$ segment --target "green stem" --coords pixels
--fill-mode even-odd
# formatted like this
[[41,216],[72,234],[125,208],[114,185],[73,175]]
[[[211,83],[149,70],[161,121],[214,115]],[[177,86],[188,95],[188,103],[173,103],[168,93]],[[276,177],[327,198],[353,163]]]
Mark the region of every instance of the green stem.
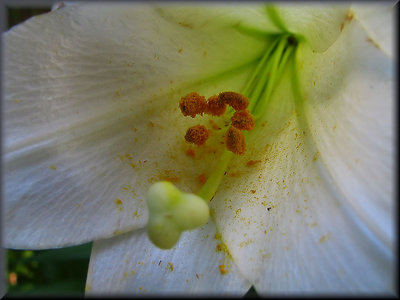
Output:
[[233,153],[225,149],[213,171],[209,177],[206,182],[198,193],[198,196],[202,197],[207,203],[212,199],[220,184],[230,162],[233,156]]

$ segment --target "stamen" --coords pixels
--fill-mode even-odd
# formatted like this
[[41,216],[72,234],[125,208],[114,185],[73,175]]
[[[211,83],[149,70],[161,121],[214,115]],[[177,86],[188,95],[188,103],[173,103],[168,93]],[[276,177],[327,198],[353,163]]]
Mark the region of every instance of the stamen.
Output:
[[250,130],[254,128],[255,124],[254,119],[250,112],[247,110],[241,110],[243,111],[238,111],[233,115],[231,119],[232,123],[233,126],[240,130]]
[[218,96],[223,102],[229,105],[233,108],[238,111],[243,110],[247,108],[249,104],[249,99],[243,95],[235,92],[223,92],[218,95]]
[[225,113],[227,104],[220,98],[216,95],[212,95],[208,100],[207,104],[208,104],[207,108],[206,113],[210,114],[214,116],[220,116],[224,114]]
[[205,126],[201,125],[196,125],[194,126],[189,128],[186,133],[185,138],[185,140],[191,143],[198,145],[202,145],[206,142],[209,137],[209,133]]
[[242,132],[238,129],[232,126],[230,126],[226,134],[225,139],[227,149],[235,154],[241,155],[245,154],[246,150],[245,138]]
[[190,116],[193,118],[198,114],[202,114],[206,111],[207,107],[207,103],[205,97],[200,95],[196,92],[192,92],[181,98],[179,105],[183,115],[186,116]]

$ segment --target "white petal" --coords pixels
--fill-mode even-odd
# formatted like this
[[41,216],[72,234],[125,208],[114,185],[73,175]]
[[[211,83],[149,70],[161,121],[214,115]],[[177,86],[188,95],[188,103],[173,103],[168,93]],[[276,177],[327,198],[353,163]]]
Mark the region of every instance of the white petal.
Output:
[[[394,168],[393,119],[391,115],[394,100],[391,83],[393,73],[385,56],[370,43],[358,24],[349,22],[337,42],[325,53],[319,55],[311,54],[298,64],[303,67],[300,78],[306,100],[305,110],[309,119],[310,131],[306,129],[297,117],[301,112],[294,113],[289,75],[276,91],[266,117],[266,127],[259,132],[253,145],[245,156],[234,161],[227,173],[238,177],[227,178],[212,201],[216,224],[241,272],[253,283],[259,293],[327,293],[360,292],[393,293],[395,288],[394,271]],[[250,168],[245,166],[248,160],[262,160]]]
[[177,178],[180,189],[191,190],[198,188],[197,177],[205,167],[200,159],[194,160],[184,154],[188,147],[183,139],[186,129],[196,121],[181,116],[178,107],[180,97],[196,88],[207,96],[222,90],[241,89],[254,61],[264,49],[266,43],[244,35],[222,22],[214,26],[208,16],[194,20],[172,19],[165,16],[167,10],[134,4],[106,5],[65,6],[43,16],[36,17],[6,33],[4,37],[5,51],[4,147],[5,171],[5,209],[6,217],[5,246],[10,247],[42,248],[63,246],[115,235],[125,231],[144,226],[147,215],[144,203],[144,196],[151,182],[165,178]]
[[[113,238],[94,242],[90,263],[86,288],[88,296],[105,295],[125,296],[134,295],[148,295],[172,296],[195,295],[199,296],[218,295],[244,295],[251,285],[241,276],[231,258],[226,252],[217,250],[217,245],[222,242],[215,238],[215,226],[211,222],[196,230],[185,232],[176,246],[170,250],[160,250],[150,243],[144,230],[139,230]],[[223,275],[220,268],[223,264],[222,270],[228,271]]]
[[389,249],[394,238],[392,213],[394,208],[395,143],[394,120],[395,103],[393,82],[394,76],[394,68],[393,61],[385,55],[371,42],[358,23],[354,21],[348,27],[339,41],[323,55],[314,55],[298,63],[304,65],[300,78],[306,101],[305,107],[308,121],[319,155],[326,165],[335,183],[345,196],[347,203],[363,222],[381,241]]
[[393,57],[394,50],[395,31],[396,22],[394,21],[395,11],[395,2],[382,2],[380,3],[356,3],[352,5],[351,9],[354,13],[354,17],[358,20],[366,30],[372,42],[379,46],[384,52],[391,57]]
[[340,34],[342,26],[346,19],[348,5],[340,4],[329,5],[320,3],[304,4],[306,3],[283,3],[277,7],[277,12],[285,29],[293,33],[302,35],[309,43],[312,49],[318,52],[323,52],[337,39]]

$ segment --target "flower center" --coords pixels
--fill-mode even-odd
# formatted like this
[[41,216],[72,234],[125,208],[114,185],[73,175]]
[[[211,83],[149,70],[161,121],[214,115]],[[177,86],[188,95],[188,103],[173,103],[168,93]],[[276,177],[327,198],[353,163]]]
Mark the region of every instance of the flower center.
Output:
[[[241,130],[249,130],[253,129],[255,124],[253,117],[250,112],[246,109],[249,104],[248,98],[236,92],[223,92],[218,95],[213,95],[206,102],[204,96],[201,96],[195,92],[192,92],[182,98],[179,104],[181,111],[184,116],[190,116],[193,118],[198,114],[206,113],[215,116],[220,116],[225,113],[227,105],[231,106],[236,111],[231,119],[232,123],[225,135],[225,144],[228,150],[239,155],[243,155],[246,151],[245,138]],[[204,145],[209,136],[208,131],[204,125],[196,125],[189,128],[185,136],[185,140],[199,146]]]
[[[273,90],[277,85],[290,59],[294,55],[298,40],[292,35],[285,33],[275,37],[260,60],[241,93],[235,92],[222,92],[207,99],[195,92],[182,97],[179,104],[182,114],[193,118],[197,115],[208,114],[217,117],[226,114],[230,115],[231,124],[225,134],[225,149],[208,178],[197,195],[184,193],[180,191],[170,183],[162,182],[156,183],[150,188],[147,198],[149,213],[149,219],[147,227],[148,234],[153,243],[160,248],[171,248],[178,240],[181,232],[201,226],[207,221],[209,214],[207,203],[213,198],[233,156],[234,155],[243,155],[246,151],[245,135],[252,134],[251,129],[259,126],[258,121],[264,114],[268,106]],[[210,134],[204,125],[195,125],[187,130],[185,137],[186,141],[200,146],[205,144]],[[230,106],[229,111],[226,106]]]
[[[298,42],[294,36],[288,34],[284,34],[275,38],[262,57],[254,72],[248,81],[242,92],[246,96],[250,99],[249,103],[248,110],[244,111],[237,111],[231,119],[233,123],[249,123],[254,122],[254,125],[249,125],[250,129],[257,126],[258,121],[264,113],[268,106],[274,88],[278,83],[287,65],[289,60],[294,53]],[[207,180],[198,193],[198,195],[207,201],[210,201],[214,195],[228,167],[229,163],[233,156],[231,152],[238,154],[242,154],[231,150],[227,144],[228,151],[224,151],[219,161]],[[237,140],[236,144],[244,143],[244,136],[247,134],[243,134],[243,142],[239,140],[239,134],[235,129],[231,130],[232,126],[228,130],[226,136],[233,136],[232,140]],[[244,114],[248,114],[252,118],[245,118],[246,122],[240,117]]]

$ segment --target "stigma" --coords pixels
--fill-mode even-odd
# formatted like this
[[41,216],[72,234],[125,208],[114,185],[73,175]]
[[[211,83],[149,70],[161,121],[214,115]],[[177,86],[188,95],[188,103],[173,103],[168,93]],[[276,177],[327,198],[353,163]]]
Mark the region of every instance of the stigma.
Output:
[[[207,99],[195,92],[192,92],[182,97],[179,103],[180,110],[184,116],[190,116],[193,118],[197,115],[209,114],[209,115],[217,117],[225,114],[228,106],[232,107],[235,111],[234,115],[231,118],[231,124],[225,135],[224,143],[227,149],[235,154],[240,155],[245,154],[246,150],[245,135],[241,132],[244,130],[248,131],[253,129],[255,126],[254,118],[251,113],[247,108],[249,105],[249,99],[245,96],[236,92],[231,91],[229,92],[222,92],[217,95],[213,95]],[[186,133],[185,138],[186,141],[200,146],[205,144],[209,136],[209,132],[205,126],[201,125],[196,125],[189,128]]]

